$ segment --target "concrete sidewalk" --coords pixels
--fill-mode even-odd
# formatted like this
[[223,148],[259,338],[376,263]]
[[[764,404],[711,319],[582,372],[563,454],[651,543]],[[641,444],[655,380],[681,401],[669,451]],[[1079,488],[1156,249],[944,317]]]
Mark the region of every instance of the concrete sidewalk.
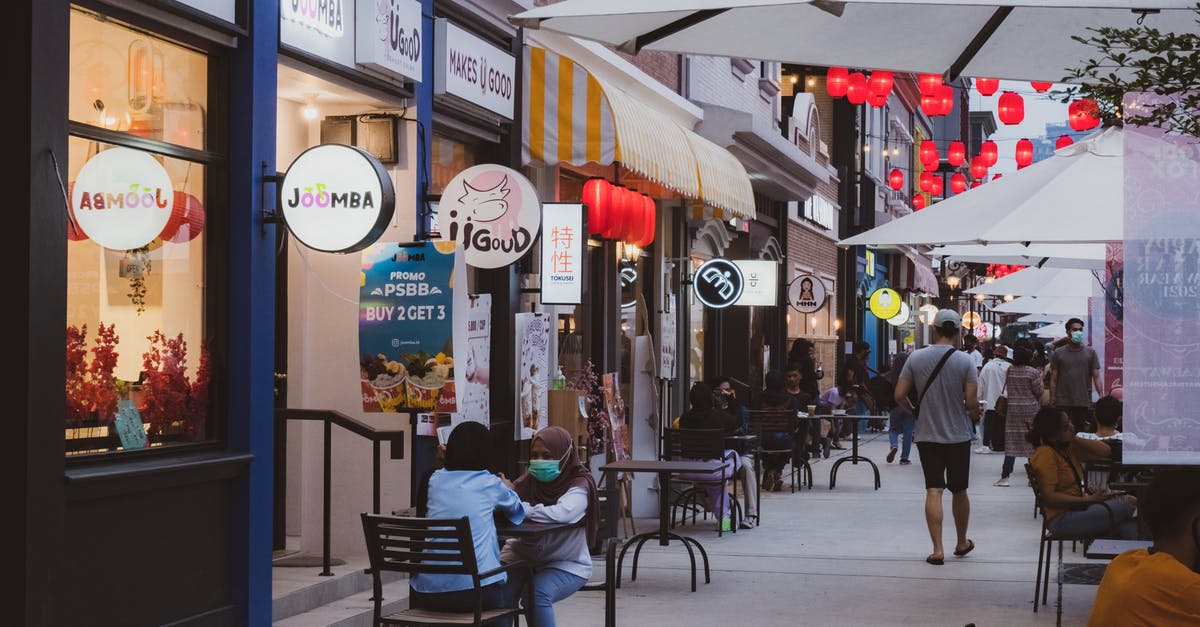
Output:
[[[947,555],[944,567],[923,562],[931,549],[923,512],[924,484],[915,446],[911,465],[886,464],[887,433],[863,435],[862,453],[880,465],[883,487],[875,492],[870,466],[842,464],[835,490],[828,490],[829,469],[836,457],[814,463],[814,491],[763,493],[761,526],[718,538],[711,520],[677,530],[699,539],[709,553],[713,583],[704,584],[701,570],[697,593],[690,592],[687,551],[676,543],[664,548],[651,541],[643,549],[637,581],[629,581],[633,550],[626,557],[621,589],[617,592],[617,624],[623,627],[674,625],[702,626],[749,625],[960,626],[1055,625],[1055,583],[1051,580],[1049,604],[1032,613],[1032,600],[1041,520],[1033,517],[1033,499],[1019,458],[1010,488],[996,487],[1003,454],[972,454],[970,536],[978,547],[966,558],[953,558],[954,532],[948,492],[945,498],[944,539]],[[580,592],[556,604],[557,623],[562,626],[599,626],[603,620],[603,593]],[[1063,625],[1086,625],[1096,586],[1067,584],[1063,588]],[[1096,563],[1078,552],[1072,554],[1068,545],[1064,563]],[[655,529],[657,519],[637,520],[638,532]]]

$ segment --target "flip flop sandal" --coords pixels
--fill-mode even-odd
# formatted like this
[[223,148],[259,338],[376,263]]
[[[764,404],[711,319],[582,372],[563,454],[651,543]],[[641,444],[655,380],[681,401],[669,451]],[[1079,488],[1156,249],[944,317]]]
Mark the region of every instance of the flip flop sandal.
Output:
[[931,555],[926,558],[926,562],[933,565],[944,565],[944,559],[935,557]]
[[964,557],[975,548],[975,544],[972,539],[968,539],[968,546],[964,549],[960,550],[956,549],[954,552],[955,557]]

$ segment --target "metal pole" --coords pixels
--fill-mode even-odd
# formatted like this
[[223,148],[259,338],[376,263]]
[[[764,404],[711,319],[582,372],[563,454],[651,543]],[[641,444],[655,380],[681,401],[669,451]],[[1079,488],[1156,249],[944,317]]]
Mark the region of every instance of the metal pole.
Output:
[[331,513],[331,432],[332,424],[327,418],[324,423],[323,504],[323,571],[318,575],[323,576],[332,576],[333,574],[330,569],[330,556],[331,548],[330,535]]

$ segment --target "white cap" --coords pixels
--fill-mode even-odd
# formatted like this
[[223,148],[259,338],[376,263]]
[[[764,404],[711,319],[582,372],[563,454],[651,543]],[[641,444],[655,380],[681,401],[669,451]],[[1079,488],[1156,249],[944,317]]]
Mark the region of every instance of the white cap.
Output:
[[961,316],[957,311],[950,309],[939,309],[934,318],[933,326],[938,327],[942,327],[947,323],[952,323],[953,328],[961,328],[962,324]]

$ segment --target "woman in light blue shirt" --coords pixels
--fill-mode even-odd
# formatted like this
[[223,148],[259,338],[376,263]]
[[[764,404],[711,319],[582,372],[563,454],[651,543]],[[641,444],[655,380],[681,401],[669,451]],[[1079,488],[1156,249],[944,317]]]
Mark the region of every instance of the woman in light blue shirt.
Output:
[[[598,499],[595,481],[590,472],[580,461],[571,434],[561,427],[549,427],[538,431],[531,442],[529,471],[514,482],[526,517],[533,522],[583,524],[534,538],[508,540],[501,558],[506,563],[522,559],[533,567],[533,583],[534,605],[530,621],[534,627],[555,627],[553,603],[566,598],[581,588],[592,574],[591,548],[599,531]],[[512,581],[507,587],[515,595],[525,582]],[[523,576],[513,572],[514,580]]]
[[[446,444],[444,468],[434,471],[428,479],[426,515],[431,518],[448,519],[469,517],[479,573],[500,567],[499,548],[494,516],[498,511],[515,524],[522,523],[526,514],[521,502],[508,480],[489,471],[489,436],[487,427],[477,422],[463,422],[453,429]],[[474,607],[473,581],[466,575],[428,574],[418,573],[410,580],[410,606],[445,611],[462,611]],[[483,580],[483,610],[512,606],[510,596],[504,589],[508,577],[502,573]]]

